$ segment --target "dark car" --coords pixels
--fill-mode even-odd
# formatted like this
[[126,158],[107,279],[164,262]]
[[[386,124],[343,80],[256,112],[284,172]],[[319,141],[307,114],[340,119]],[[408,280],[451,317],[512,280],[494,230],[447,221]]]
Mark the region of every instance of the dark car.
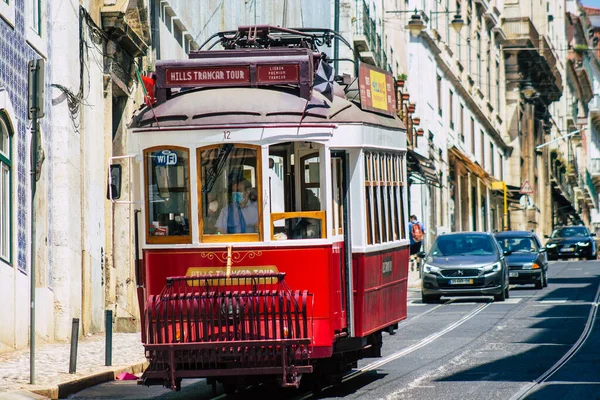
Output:
[[556,227],[545,246],[549,260],[556,260],[560,258],[574,258],[594,260],[597,259],[597,245],[594,237],[596,233],[592,233],[584,226],[568,226],[564,227]]
[[509,279],[507,262],[503,251],[493,235],[489,233],[464,232],[441,235],[437,237],[425,259],[422,274],[422,302],[427,303],[437,301],[443,296],[493,296],[495,301],[504,301],[508,296]]
[[505,231],[496,234],[495,236],[503,250],[509,254],[506,258],[509,268],[509,280],[511,284],[535,284],[537,290],[547,286],[547,271],[548,267],[546,251],[542,246],[540,241],[536,234],[532,232],[522,231]]

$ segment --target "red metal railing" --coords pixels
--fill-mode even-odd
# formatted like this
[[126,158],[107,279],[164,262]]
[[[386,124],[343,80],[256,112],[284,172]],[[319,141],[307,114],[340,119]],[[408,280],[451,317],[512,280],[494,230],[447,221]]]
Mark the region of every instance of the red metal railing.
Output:
[[150,365],[142,378],[147,385],[158,381],[175,390],[181,378],[220,376],[258,375],[262,374],[281,375],[283,386],[297,386],[299,374],[313,372],[310,363],[310,345],[312,341],[312,295],[305,291],[291,291],[284,282],[285,273],[272,273],[258,274],[238,273],[229,275],[218,275],[195,277],[170,277],[161,293],[149,297],[145,312],[147,341],[145,348]]

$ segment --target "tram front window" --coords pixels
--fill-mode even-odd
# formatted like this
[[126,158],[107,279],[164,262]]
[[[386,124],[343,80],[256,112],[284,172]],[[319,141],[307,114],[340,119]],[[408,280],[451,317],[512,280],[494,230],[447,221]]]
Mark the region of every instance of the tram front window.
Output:
[[250,237],[240,238],[244,240],[259,240],[257,235],[260,231],[259,214],[259,193],[258,150],[251,146],[226,144],[217,146],[210,146],[198,150],[198,158],[200,174],[201,232],[205,240],[210,240],[210,235],[253,234],[254,238]]
[[181,237],[189,237],[190,233],[189,226],[189,156],[187,150],[171,148],[153,148],[145,151],[146,165],[146,173],[148,185],[147,197],[148,219],[148,234],[153,242],[173,242],[173,239],[160,237],[180,237],[174,241],[187,241]]

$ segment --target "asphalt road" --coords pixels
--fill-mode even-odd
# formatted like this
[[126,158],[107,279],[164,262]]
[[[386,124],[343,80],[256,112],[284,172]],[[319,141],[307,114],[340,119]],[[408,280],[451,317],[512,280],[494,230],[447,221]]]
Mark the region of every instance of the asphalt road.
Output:
[[[495,303],[489,298],[442,299],[442,304],[421,304],[419,291],[409,291],[409,318],[400,324],[400,328],[394,336],[384,335],[383,358],[362,360],[358,369],[347,376],[342,384],[326,389],[317,396],[303,392],[262,386],[250,388],[234,398],[279,398],[300,399],[317,398],[338,399],[440,399],[449,400],[512,399],[600,399],[600,351],[595,344],[600,342],[600,326],[590,324],[595,319],[600,283],[600,261],[583,262],[552,262],[549,269],[549,287],[536,291],[532,285],[512,287],[509,299],[502,303]],[[211,388],[202,380],[183,382],[182,392],[172,392],[160,387],[137,386],[134,381],[109,383],[90,388],[70,397],[78,399],[214,399]],[[219,386],[217,398],[226,398]]]

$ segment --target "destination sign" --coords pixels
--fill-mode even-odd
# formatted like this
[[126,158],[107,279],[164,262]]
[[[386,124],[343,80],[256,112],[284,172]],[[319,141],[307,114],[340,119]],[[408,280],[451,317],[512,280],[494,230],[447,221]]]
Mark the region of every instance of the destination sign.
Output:
[[283,65],[258,65],[257,69],[258,73],[258,82],[266,82],[289,83],[297,83],[299,80],[299,68],[298,64],[285,64]]
[[176,68],[167,68],[165,72],[165,81],[166,85],[177,86],[186,86],[226,84],[249,83],[250,79],[249,66],[229,66],[227,67],[214,67]]

